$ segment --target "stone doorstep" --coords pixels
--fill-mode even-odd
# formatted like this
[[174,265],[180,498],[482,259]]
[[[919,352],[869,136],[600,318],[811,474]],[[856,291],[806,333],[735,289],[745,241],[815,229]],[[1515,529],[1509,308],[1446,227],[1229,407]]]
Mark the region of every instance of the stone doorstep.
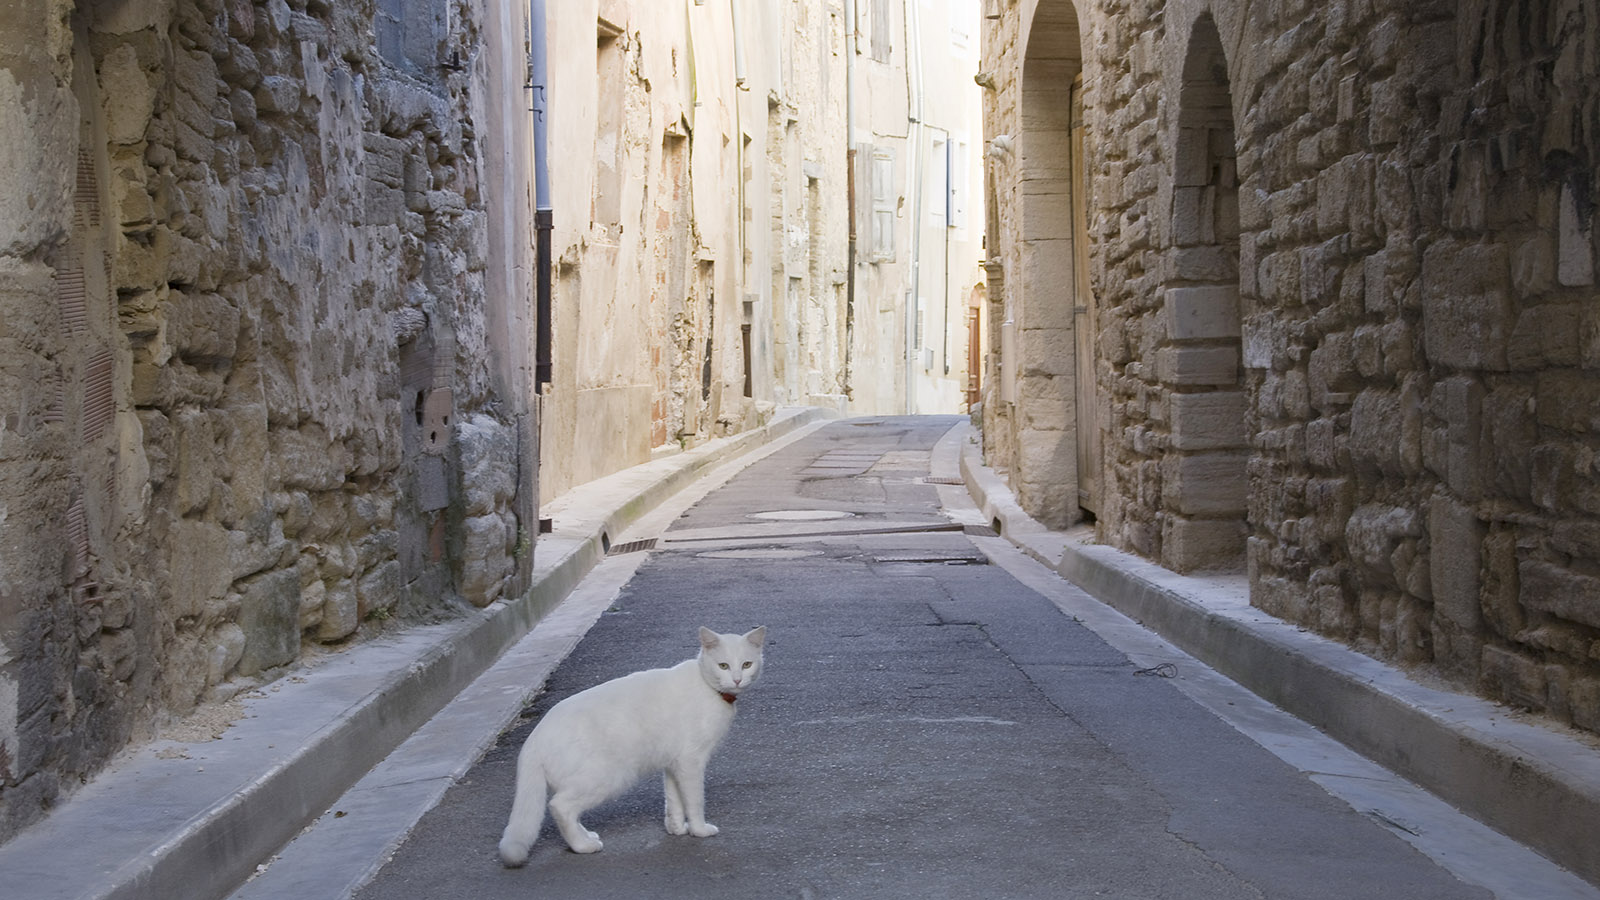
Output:
[[[558,516],[557,531],[539,543],[558,552],[537,555],[533,586],[522,599],[498,601],[458,622],[416,628],[357,647],[269,684],[245,701],[245,715],[213,742],[159,741],[127,752],[48,816],[0,847],[0,880],[8,897],[116,900],[224,897],[455,696],[556,606],[601,558],[601,534],[615,535],[712,467],[833,414],[824,409],[798,408],[779,413],[768,425],[624,471],[568,492],[558,507],[582,512]],[[94,848],[87,856],[61,848]]]
[[1002,480],[981,462],[980,450],[962,436],[960,469],[983,515],[1002,521],[1002,535],[1079,587],[1270,702],[1325,731],[1330,736],[1593,883],[1600,883],[1600,800],[1600,756],[1581,741],[1513,718],[1506,710],[1478,697],[1423,687],[1392,666],[1251,608],[1243,577],[1181,576],[1133,555],[1093,543],[1089,528],[1051,533],[1025,515]]

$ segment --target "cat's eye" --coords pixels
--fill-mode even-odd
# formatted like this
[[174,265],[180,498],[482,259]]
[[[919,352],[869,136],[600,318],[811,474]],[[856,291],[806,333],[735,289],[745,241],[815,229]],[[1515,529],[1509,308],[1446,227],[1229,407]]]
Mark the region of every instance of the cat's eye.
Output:
[[726,670],[730,668],[728,663],[719,663],[719,668]]
[[747,661],[743,663],[742,668],[747,669],[751,668],[753,666],[753,662]]

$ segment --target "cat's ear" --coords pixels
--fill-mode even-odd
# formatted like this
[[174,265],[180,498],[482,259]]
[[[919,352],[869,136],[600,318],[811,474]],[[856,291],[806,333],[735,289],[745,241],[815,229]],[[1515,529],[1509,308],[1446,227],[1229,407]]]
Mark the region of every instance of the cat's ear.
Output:
[[743,639],[758,648],[764,645],[767,630],[766,626],[760,626],[743,635]]
[[720,643],[720,635],[703,626],[699,630],[699,636],[701,645],[703,649],[708,650],[712,649]]

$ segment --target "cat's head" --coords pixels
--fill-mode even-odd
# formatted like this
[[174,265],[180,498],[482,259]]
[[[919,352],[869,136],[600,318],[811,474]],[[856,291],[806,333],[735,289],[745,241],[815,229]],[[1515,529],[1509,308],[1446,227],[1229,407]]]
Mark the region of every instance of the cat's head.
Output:
[[701,650],[698,657],[699,665],[703,677],[717,691],[735,696],[751,685],[761,673],[766,627],[760,626],[742,635],[719,634],[704,627],[699,628]]

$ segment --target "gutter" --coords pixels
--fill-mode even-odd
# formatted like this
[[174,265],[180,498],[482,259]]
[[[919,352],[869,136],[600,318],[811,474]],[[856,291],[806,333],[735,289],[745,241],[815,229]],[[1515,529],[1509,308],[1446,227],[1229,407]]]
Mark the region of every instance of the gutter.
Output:
[[549,193],[548,152],[548,81],[547,70],[548,48],[546,0],[530,0],[529,41],[529,68],[530,110],[533,116],[535,196],[536,262],[536,300],[535,393],[543,395],[552,378],[552,248],[553,213]]

